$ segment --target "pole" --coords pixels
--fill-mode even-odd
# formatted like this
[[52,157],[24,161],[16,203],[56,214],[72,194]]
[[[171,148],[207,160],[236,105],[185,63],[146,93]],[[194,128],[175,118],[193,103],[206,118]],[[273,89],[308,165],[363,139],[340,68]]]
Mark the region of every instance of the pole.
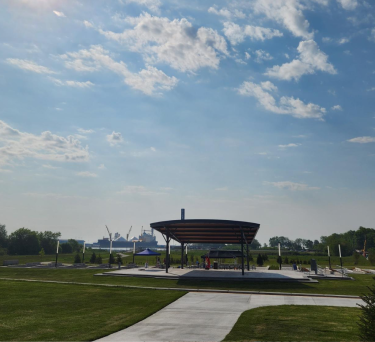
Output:
[[57,244],[56,257],[55,267],[57,268],[58,255],[59,245],[59,240],[57,240]]
[[243,236],[241,236],[241,256],[242,270],[242,274],[244,277],[244,258],[243,254],[244,250]]
[[343,271],[342,260],[341,251],[341,247],[339,243],[338,248],[339,246],[339,250],[340,262],[341,268],[342,278],[343,276]]
[[166,250],[166,273],[168,273],[169,263],[170,244],[169,229],[167,229],[167,239],[166,243],[167,241]]
[[188,264],[188,251],[187,253],[188,249],[188,244],[186,244],[185,249],[185,257],[186,267]]
[[181,269],[183,269],[184,265],[184,243],[181,243]]
[[247,242],[246,246],[247,252],[247,270],[249,271],[250,270],[249,265],[249,246]]
[[328,245],[327,247],[328,251],[329,264],[329,268],[331,271],[331,263],[330,250]]
[[280,271],[282,267],[281,252],[281,248],[280,243],[278,243],[279,257],[279,265]]
[[110,241],[110,249],[109,264],[109,268],[111,268],[111,264],[112,254],[112,238]]
[[83,252],[82,263],[84,263],[85,249],[85,241],[83,247]]

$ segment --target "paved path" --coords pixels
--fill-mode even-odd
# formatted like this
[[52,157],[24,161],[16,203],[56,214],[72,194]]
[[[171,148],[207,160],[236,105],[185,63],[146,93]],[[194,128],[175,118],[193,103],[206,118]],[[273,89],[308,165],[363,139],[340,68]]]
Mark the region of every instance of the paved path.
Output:
[[356,307],[358,303],[362,303],[361,299],[351,298],[338,298],[272,295],[221,294],[211,293],[189,293],[146,319],[128,328],[103,338],[97,341],[172,341],[176,342],[181,341],[222,341],[230,331],[242,313],[247,310],[263,306],[282,305],[317,305],[351,307]]

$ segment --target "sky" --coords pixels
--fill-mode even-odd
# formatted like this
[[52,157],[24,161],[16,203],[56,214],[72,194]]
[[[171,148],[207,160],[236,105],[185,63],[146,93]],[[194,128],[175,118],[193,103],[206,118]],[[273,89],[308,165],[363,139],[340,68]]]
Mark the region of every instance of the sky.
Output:
[[275,235],[311,239],[364,226],[375,227],[375,3],[362,0],[259,0],[209,1],[115,0],[111,1],[3,0],[0,4],[0,219],[10,233],[23,226],[38,231],[50,230],[61,232],[63,238],[75,238],[93,242],[106,235],[105,225],[125,236],[132,225],[134,235],[153,222],[180,218],[180,209],[185,207],[187,219],[200,218],[241,220],[260,223],[258,238],[262,244]]

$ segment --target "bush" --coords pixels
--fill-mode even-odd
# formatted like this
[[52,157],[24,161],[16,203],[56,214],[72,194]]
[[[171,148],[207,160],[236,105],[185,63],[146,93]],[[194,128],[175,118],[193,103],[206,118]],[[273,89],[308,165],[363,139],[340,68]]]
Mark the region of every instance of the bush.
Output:
[[116,263],[118,264],[122,264],[123,262],[120,254],[117,254]]
[[77,252],[76,256],[75,254],[74,263],[81,263],[81,258],[79,254]]
[[263,266],[263,264],[264,262],[262,257],[260,253],[257,258],[257,265],[259,266]]
[[280,269],[279,265],[271,265],[270,267],[269,265],[269,270],[279,270]]
[[262,254],[262,257],[263,261],[268,261],[269,260],[267,254]]
[[93,254],[92,254],[90,259],[90,263],[94,264],[96,261],[96,255],[94,251]]
[[96,256],[96,263],[101,264],[102,264],[102,258],[100,254],[99,254],[97,258]]
[[284,260],[285,265],[286,264],[289,264],[289,261],[287,255]]
[[115,260],[113,254],[110,254],[109,262],[110,264],[114,264],[115,262]]
[[[360,296],[362,300],[367,304],[365,305],[357,304],[360,306],[362,314],[360,317],[360,322],[358,323],[359,327],[359,336],[362,341],[375,341],[375,285],[372,285],[372,287],[368,287],[371,293],[364,295]],[[375,276],[374,279],[375,281]]]

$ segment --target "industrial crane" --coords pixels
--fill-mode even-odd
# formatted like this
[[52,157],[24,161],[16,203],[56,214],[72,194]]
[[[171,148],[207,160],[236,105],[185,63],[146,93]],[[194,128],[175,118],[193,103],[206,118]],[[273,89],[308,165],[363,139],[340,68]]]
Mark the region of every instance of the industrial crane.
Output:
[[109,264],[109,268],[111,268],[112,252],[112,234],[107,226],[108,225],[105,225],[109,235],[110,243],[110,251]]
[[126,240],[129,241],[129,236],[132,229],[132,226],[131,226],[127,235],[127,236]]

